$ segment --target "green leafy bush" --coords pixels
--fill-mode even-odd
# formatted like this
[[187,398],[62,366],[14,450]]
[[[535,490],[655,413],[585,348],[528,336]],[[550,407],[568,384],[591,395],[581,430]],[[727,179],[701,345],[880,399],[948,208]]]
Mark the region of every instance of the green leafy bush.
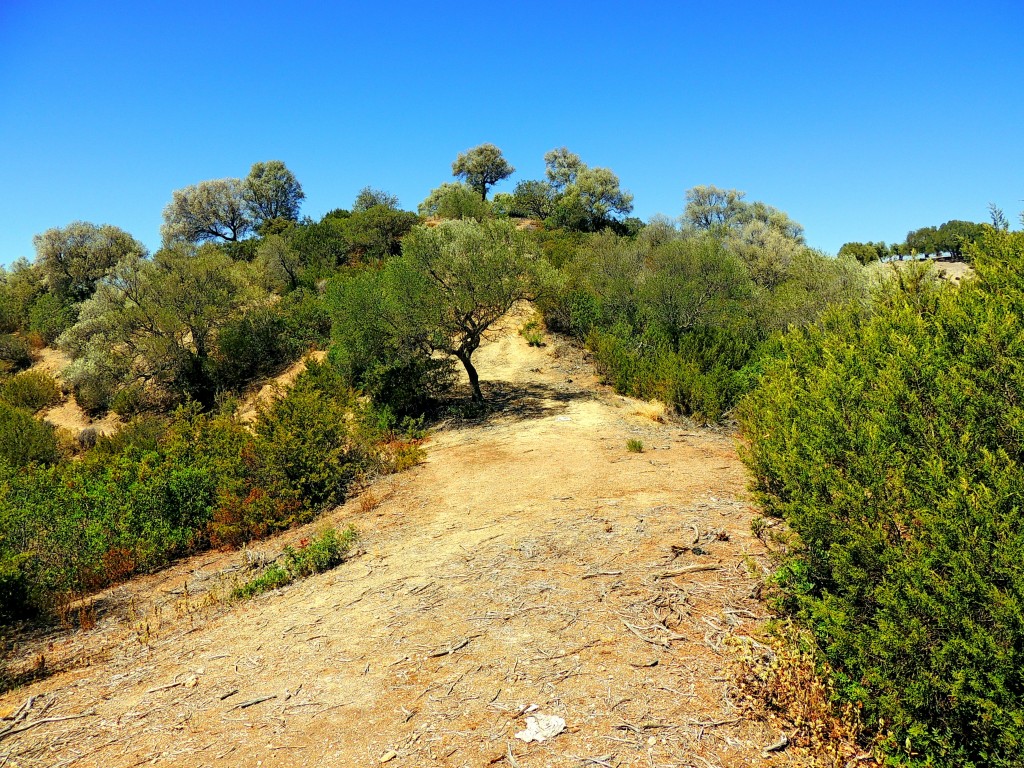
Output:
[[340,534],[333,528],[327,528],[318,535],[309,540],[303,540],[298,548],[286,547],[279,562],[274,562],[256,577],[232,590],[231,597],[235,599],[247,599],[271,590],[280,588],[296,580],[329,570],[340,564],[357,538],[356,530],[351,525]]
[[11,334],[0,334],[0,374],[18,371],[31,365],[32,359],[30,346],[26,340],[19,336]]
[[[117,434],[101,438],[76,461],[58,462],[52,427],[0,400],[0,619],[48,611],[63,601],[210,546],[235,546],[310,519],[326,505],[343,499],[352,481],[384,463],[378,444],[378,415],[351,394],[331,367],[312,364],[285,397],[271,405],[251,430],[227,413],[204,413],[195,402],[180,408],[168,419],[151,416],[136,417]],[[292,569],[303,574],[333,553],[329,539],[310,548]]]
[[812,630],[846,700],[863,702],[865,723],[899,764],[917,766],[1019,766],[1024,731],[1024,529],[1020,524],[1024,483],[1024,233],[993,233],[975,251],[977,278],[946,291],[923,270],[902,271],[879,297],[872,316],[857,307],[827,312],[818,325],[786,335],[781,353],[740,408],[740,421],[747,444],[744,456],[765,513],[786,518],[800,541],[780,570],[784,605]]
[[47,464],[55,462],[58,458],[57,441],[53,427],[48,423],[35,419],[30,412],[0,400],[0,463],[6,463],[13,467],[23,467],[31,463]]
[[400,338],[387,326],[379,273],[367,270],[353,275],[340,277],[331,283],[327,301],[334,319],[330,359],[347,387],[358,388],[379,406],[387,408],[397,416],[416,416],[425,412],[441,395],[449,390],[454,380],[454,366],[451,360],[422,354],[421,350],[407,338]]
[[372,464],[371,447],[374,440],[369,410],[346,388],[338,375],[330,366],[311,361],[308,368],[296,381],[285,397],[274,402],[262,415],[256,426],[255,452],[259,455],[270,486],[284,486],[299,494],[307,506],[313,507],[342,501],[349,484]]
[[[561,264],[561,281],[538,302],[549,328],[569,333],[588,344],[600,374],[622,394],[658,399],[682,413],[713,422],[722,418],[755,382],[763,367],[762,359],[777,349],[776,334],[791,324],[803,325],[818,317],[831,302],[858,300],[865,294],[859,266],[826,258],[793,241],[788,259],[772,261],[772,270],[755,271],[765,255],[759,245],[741,245],[714,233],[682,233],[663,223],[638,237],[620,237],[605,231],[580,242],[572,256],[565,252],[566,241],[542,232],[538,239]],[[772,280],[763,280],[763,271],[772,271]]]
[[121,388],[110,398],[109,407],[111,411],[125,418],[130,418],[141,413],[147,407],[147,399],[144,386],[137,381]]
[[59,387],[53,377],[42,371],[25,371],[16,375],[4,383],[0,391],[0,396],[12,405],[33,412],[40,410],[59,401],[61,395]]
[[29,310],[29,330],[38,334],[48,344],[52,344],[62,333],[73,325],[77,319],[77,312],[73,305],[61,299],[53,293],[42,293],[33,303]]
[[287,333],[285,319],[275,306],[256,308],[229,322],[219,332],[217,338],[217,349],[213,377],[219,385],[228,389],[240,389],[251,382],[273,374],[284,365],[293,361],[302,352]]
[[249,599],[263,593],[286,586],[294,580],[292,575],[281,565],[274,563],[267,567],[262,573],[245,583],[233,589],[230,598],[238,600]]
[[122,374],[117,368],[93,359],[83,359],[74,361],[66,372],[77,404],[88,413],[96,415],[107,411],[122,382]]

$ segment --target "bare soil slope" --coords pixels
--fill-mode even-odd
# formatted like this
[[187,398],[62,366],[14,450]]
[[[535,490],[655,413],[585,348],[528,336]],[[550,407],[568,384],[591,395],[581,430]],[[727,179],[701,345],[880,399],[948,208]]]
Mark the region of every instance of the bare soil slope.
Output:
[[[363,551],[335,570],[236,606],[211,598],[244,570],[244,553],[211,553],[101,595],[95,629],[40,637],[23,643],[20,660],[63,670],[0,698],[0,707],[23,731],[0,734],[0,762],[20,766],[368,766],[723,766],[791,764],[786,753],[761,754],[780,735],[742,717],[731,700],[729,665],[762,613],[754,595],[762,545],[749,533],[752,512],[743,500],[744,472],[728,435],[658,422],[658,408],[616,395],[598,384],[578,352],[555,343],[533,349],[515,332],[525,317],[519,312],[478,354],[486,394],[504,408],[480,423],[454,423],[434,433],[425,463],[399,476],[384,479],[310,528],[261,546],[270,554],[325,524],[357,526]],[[542,744],[515,739],[531,711],[564,717],[567,730]],[[644,453],[627,452],[627,439],[642,440]]]

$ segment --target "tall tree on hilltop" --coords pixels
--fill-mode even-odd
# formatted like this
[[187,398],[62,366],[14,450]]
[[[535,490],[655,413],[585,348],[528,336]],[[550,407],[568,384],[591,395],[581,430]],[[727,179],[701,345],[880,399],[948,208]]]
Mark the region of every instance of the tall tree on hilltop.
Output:
[[300,203],[306,197],[301,186],[293,174],[281,160],[254,163],[243,185],[243,195],[249,215],[257,229],[265,223],[278,219],[293,221],[298,220]]
[[488,188],[513,174],[515,170],[504,158],[500,149],[493,144],[485,143],[459,154],[456,160],[452,165],[453,176],[461,179],[480,194],[482,200],[486,200]]

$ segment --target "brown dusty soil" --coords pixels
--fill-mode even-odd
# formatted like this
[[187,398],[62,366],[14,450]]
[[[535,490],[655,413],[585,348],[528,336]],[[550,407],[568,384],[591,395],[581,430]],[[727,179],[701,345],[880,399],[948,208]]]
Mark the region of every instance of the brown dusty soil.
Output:
[[[780,733],[745,717],[734,702],[731,666],[765,614],[755,595],[765,552],[751,532],[744,473],[729,435],[663,421],[660,408],[617,395],[599,384],[578,351],[551,339],[545,348],[530,347],[515,331],[526,317],[520,311],[477,354],[487,396],[501,407],[486,420],[451,423],[432,434],[424,463],[400,475],[383,478],[314,525],[260,545],[258,552],[208,553],[107,591],[84,613],[89,630],[61,630],[22,638],[15,652],[14,670],[44,665],[50,676],[0,697],[0,713],[12,718],[32,698],[13,731],[0,735],[0,763],[19,766],[370,766],[698,766],[793,765],[792,754],[762,752]],[[357,527],[361,551],[336,569],[240,604],[222,600],[232,581],[252,575],[246,566],[327,525]],[[566,731],[542,744],[515,739],[533,708],[565,719]],[[643,453],[626,451],[629,438],[643,441]]]
[[936,271],[946,279],[955,284],[966,278],[974,275],[974,271],[970,265],[964,262],[952,261],[954,262],[935,262]]

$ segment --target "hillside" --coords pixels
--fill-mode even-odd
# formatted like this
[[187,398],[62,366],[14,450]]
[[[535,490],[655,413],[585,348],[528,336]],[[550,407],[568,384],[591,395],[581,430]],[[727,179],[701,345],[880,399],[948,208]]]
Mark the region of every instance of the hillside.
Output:
[[[765,613],[755,596],[764,549],[750,531],[751,510],[744,500],[745,475],[729,435],[662,423],[656,406],[619,396],[599,384],[578,351],[557,341],[531,348],[517,333],[522,314],[509,318],[477,355],[488,398],[502,406],[496,415],[477,423],[453,422],[432,434],[423,465],[383,480],[314,525],[259,545],[256,553],[209,553],[107,591],[84,613],[91,630],[58,632],[25,641],[15,653],[21,668],[44,667],[51,675],[0,697],[0,708],[20,719],[0,744],[3,761],[20,766],[248,765],[289,766],[409,765],[418,766],[706,765],[793,764],[787,753],[761,753],[780,733],[743,719],[732,699],[730,665]],[[353,524],[361,534],[360,553],[336,569],[240,605],[216,600],[252,559],[270,556],[326,524]],[[541,745],[514,739],[531,707],[565,719],[566,731]],[[642,440],[642,453],[626,451],[629,439]]]

